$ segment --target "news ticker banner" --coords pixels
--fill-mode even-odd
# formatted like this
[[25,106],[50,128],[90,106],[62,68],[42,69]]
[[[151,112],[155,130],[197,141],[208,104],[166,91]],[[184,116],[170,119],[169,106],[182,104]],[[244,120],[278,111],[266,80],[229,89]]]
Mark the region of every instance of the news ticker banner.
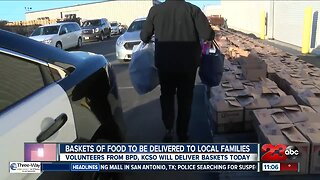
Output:
[[260,148],[259,144],[181,144],[39,144],[25,143],[25,161],[50,161],[73,162],[154,162],[258,162],[260,159]]
[[100,161],[117,162],[209,162],[255,162],[259,161],[259,144],[59,144],[59,152],[58,160],[63,162],[78,161],[87,161],[91,162],[95,161],[100,162]]
[[259,168],[258,163],[251,163],[253,162],[245,163],[165,163],[126,163],[98,163],[94,162],[90,163],[78,162],[73,163],[63,162],[10,162],[10,173],[32,173],[53,172],[51,171],[59,172],[63,171],[72,172],[89,172],[93,171],[98,172],[137,172],[144,171],[148,172],[157,171],[202,171],[206,172],[233,171],[253,171],[257,172]]
[[217,172],[226,171],[231,172],[236,171],[240,171],[271,172],[300,172],[299,163],[255,163],[253,162],[237,163],[173,163],[159,162],[161,163],[102,163],[90,162],[83,163],[74,162],[76,163],[60,162],[10,162],[9,167],[10,173],[31,173],[54,172],[59,172],[63,171],[72,172],[137,172],[170,171],[187,171],[210,172]]

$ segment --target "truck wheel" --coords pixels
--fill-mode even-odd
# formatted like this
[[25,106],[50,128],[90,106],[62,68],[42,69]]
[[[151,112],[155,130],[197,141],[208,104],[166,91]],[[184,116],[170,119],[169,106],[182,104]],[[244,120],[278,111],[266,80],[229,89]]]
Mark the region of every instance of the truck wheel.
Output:
[[100,35],[100,40],[103,41],[104,39],[104,33],[102,31]]
[[77,48],[83,47],[82,46],[82,38],[80,36],[78,39]]
[[57,42],[56,45],[57,48],[62,49],[62,43],[61,42]]

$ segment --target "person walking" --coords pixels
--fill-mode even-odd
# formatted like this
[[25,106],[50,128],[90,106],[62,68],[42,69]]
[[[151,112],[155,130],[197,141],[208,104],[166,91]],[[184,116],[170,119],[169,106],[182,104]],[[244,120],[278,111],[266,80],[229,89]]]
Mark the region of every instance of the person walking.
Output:
[[179,142],[186,142],[188,139],[189,120],[190,121],[193,93],[197,69],[199,65],[201,54],[201,49],[200,40],[213,41],[215,34],[203,12],[196,6],[182,0],[167,0],[164,2],[151,8],[142,29],[140,36],[141,40],[145,43],[149,43],[154,35],[155,39],[155,65],[158,70],[161,92],[160,100],[162,112],[162,119],[166,129],[166,133],[163,140],[165,142],[172,142],[174,134],[173,132],[175,117],[175,93],[177,96],[178,111],[177,115],[176,130]]

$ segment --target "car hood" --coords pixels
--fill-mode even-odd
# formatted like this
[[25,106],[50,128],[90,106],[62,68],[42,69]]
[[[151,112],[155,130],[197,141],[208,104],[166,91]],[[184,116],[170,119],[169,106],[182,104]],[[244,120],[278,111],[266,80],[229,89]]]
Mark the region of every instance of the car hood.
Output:
[[126,41],[138,41],[142,40],[140,38],[140,32],[142,31],[136,31],[132,32],[125,32],[123,35],[123,39]]
[[43,35],[35,36],[31,36],[28,38],[38,41],[44,41],[45,40],[54,38],[56,35],[57,34],[52,34],[54,35]]
[[82,29],[94,29],[100,27],[98,26],[85,26],[87,27],[82,27]]

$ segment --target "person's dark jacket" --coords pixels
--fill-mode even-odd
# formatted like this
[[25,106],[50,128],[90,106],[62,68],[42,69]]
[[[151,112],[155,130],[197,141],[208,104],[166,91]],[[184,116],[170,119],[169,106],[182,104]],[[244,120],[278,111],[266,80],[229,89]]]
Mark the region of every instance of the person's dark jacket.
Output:
[[189,71],[193,71],[198,67],[201,53],[200,40],[213,40],[215,35],[206,17],[201,10],[201,9],[196,6],[182,0],[167,0],[167,1],[158,5],[154,6],[150,9],[149,13],[140,35],[141,40],[145,43],[149,43],[154,33],[155,37],[155,60],[156,66],[159,70],[166,71],[177,72],[181,71],[185,72]]

